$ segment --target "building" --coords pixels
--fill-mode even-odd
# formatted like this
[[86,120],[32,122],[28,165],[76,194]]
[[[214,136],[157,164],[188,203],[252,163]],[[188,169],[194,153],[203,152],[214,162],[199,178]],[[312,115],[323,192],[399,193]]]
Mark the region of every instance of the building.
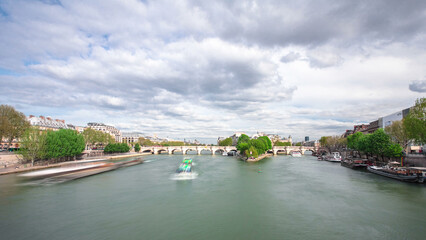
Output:
[[122,132],[113,126],[108,125],[101,123],[88,123],[88,127],[93,129],[107,133],[114,137],[115,141],[119,143],[122,142]]
[[382,129],[386,127],[391,125],[394,121],[399,121],[406,117],[409,114],[410,108],[407,108],[402,110],[380,118],[367,124],[354,125],[354,127],[353,131],[351,130],[345,130],[347,131],[343,134],[344,138],[351,134],[353,134],[357,132],[361,132],[365,134],[375,132],[377,129],[382,128]]
[[141,133],[129,132],[123,132],[122,135],[122,143],[126,143],[130,145],[133,145],[140,141],[138,139],[145,136]]
[[40,130],[51,130],[56,131],[60,129],[69,129],[69,128],[65,122],[65,120],[55,119],[50,118],[52,117],[47,117],[41,116],[37,117],[33,115],[29,115],[26,119],[30,122],[31,126],[36,126],[40,128]]
[[313,147],[317,148],[318,149],[320,145],[319,141],[317,140],[314,140],[310,141],[306,141],[302,143],[302,146]]
[[67,124],[68,129],[72,129],[75,130],[80,133],[83,133],[84,131],[87,127],[77,126],[75,126],[71,124]]
[[223,137],[218,137],[217,141],[217,145],[219,145],[221,141],[225,140],[227,138]]
[[231,137],[232,141],[232,145],[235,145],[233,146],[237,145],[238,141],[238,139],[242,134],[246,134],[243,132],[238,132],[234,133]]
[[384,128],[390,125],[395,121],[399,121],[406,117],[409,114],[410,108],[408,108],[391,114],[380,118],[378,120],[378,127],[383,128]]
[[309,136],[305,136],[305,142],[309,142]]

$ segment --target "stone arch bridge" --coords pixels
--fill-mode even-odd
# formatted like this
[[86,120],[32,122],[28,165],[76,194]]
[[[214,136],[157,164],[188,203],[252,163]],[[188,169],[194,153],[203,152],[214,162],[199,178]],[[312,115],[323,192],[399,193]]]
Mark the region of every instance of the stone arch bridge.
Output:
[[[236,152],[237,150],[235,146],[170,146],[166,147],[156,146],[150,147],[141,147],[140,152],[150,153],[154,154],[158,154],[165,153],[172,154],[176,152],[182,152],[183,155],[186,155],[188,151],[195,151],[199,156],[203,151],[208,152],[213,155],[216,154],[220,154],[227,153],[232,151]],[[300,151],[303,155],[307,151],[315,152],[318,150],[314,147],[296,146],[275,146],[267,153],[271,153],[275,155],[280,154],[290,154],[294,151]]]
[[275,155],[280,154],[284,154],[288,155],[295,151],[298,151],[301,152],[304,156],[305,152],[309,151],[316,154],[317,150],[315,147],[301,146],[275,146],[271,149],[273,150],[268,151],[268,153],[272,153]]
[[216,154],[220,154],[227,153],[233,151],[237,151],[236,147],[234,146],[174,146],[164,147],[158,146],[154,146],[152,147],[141,147],[140,153],[141,152],[143,152],[155,154],[160,154],[165,152],[169,154],[173,154],[175,152],[182,152],[183,155],[186,155],[188,151],[196,151],[199,156],[203,151],[208,152],[213,155]]

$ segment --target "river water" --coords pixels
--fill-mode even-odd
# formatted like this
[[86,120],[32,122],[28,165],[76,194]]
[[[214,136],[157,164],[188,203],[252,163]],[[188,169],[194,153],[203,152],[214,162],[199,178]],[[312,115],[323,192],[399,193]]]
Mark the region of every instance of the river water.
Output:
[[257,163],[246,163],[231,157],[203,155],[192,155],[195,164],[194,169],[198,175],[193,180],[176,180],[173,173],[183,159],[183,155],[152,155],[144,157],[146,163],[73,181],[57,184],[23,185],[15,175],[0,176],[0,239],[8,240],[27,239],[35,240],[42,239],[249,239],[426,239],[426,186],[404,183],[362,171],[349,169],[334,163],[318,161],[312,156],[297,158],[289,156],[278,156],[265,159]]

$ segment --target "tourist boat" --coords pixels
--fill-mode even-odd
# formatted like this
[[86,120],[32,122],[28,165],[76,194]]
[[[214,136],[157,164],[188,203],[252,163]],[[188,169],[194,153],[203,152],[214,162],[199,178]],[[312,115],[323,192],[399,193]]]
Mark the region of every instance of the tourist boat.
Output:
[[426,168],[412,167],[409,168],[396,166],[400,164],[397,162],[390,162],[389,164],[382,167],[374,166],[368,166],[367,169],[369,171],[376,174],[391,178],[406,182],[416,182],[423,183],[425,179],[426,173]]
[[332,162],[341,162],[342,158],[339,152],[332,152],[331,154],[327,155],[326,155],[324,159],[327,161]]
[[341,165],[345,167],[352,168],[352,169],[357,168],[366,168],[368,165],[368,159],[345,159],[341,161]]
[[409,167],[410,170],[412,170],[416,171],[418,178],[418,182],[421,183],[425,183],[426,181],[426,167]]
[[192,159],[188,158],[185,158],[179,166],[177,170],[175,171],[180,174],[184,174],[191,173],[192,171]]
[[72,180],[97,174],[117,169],[123,167],[127,167],[143,163],[143,160],[139,159],[128,161],[122,161],[117,163],[107,162],[92,163],[84,164],[77,164],[77,166],[71,167],[62,167],[44,170],[30,172],[19,175],[22,179],[27,180],[36,180],[47,179],[51,181],[64,182],[62,181]]
[[301,157],[302,155],[300,151],[294,151],[291,153],[292,157]]
[[94,164],[86,164],[78,166],[72,167],[62,167],[43,170],[37,171],[33,171],[28,173],[20,174],[19,177],[22,177],[28,179],[39,179],[53,177],[77,172],[86,170],[93,169],[101,168],[105,166],[105,163],[96,163]]
[[227,152],[223,152],[222,155],[223,156],[228,156],[228,153]]

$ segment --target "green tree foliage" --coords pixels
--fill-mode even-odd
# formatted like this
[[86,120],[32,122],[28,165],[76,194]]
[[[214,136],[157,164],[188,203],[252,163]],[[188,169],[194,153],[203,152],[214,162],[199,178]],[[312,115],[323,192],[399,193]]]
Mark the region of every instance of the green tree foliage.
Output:
[[136,143],[134,147],[135,152],[139,152],[141,149],[140,144],[138,143]]
[[320,142],[322,147],[323,147],[327,148],[329,152],[336,151],[337,151],[343,148],[347,145],[347,139],[340,136],[328,136],[326,137],[321,137]]
[[367,134],[365,135],[361,133],[362,135],[358,138],[356,142],[354,142],[355,149],[362,152],[366,153],[370,153],[371,152],[371,148],[369,142],[370,144],[370,134]]
[[182,141],[168,141],[166,142],[162,142],[158,145],[165,146],[185,146],[185,143]]
[[296,146],[301,146],[303,145],[299,142],[294,145]]
[[364,134],[360,132],[356,132],[355,134],[352,134],[347,137],[347,147],[351,149],[356,149],[356,146],[355,145]]
[[390,136],[393,142],[400,144],[401,147],[405,149],[407,147],[410,140],[405,127],[404,126],[403,121],[394,121],[393,123],[385,128],[385,132]]
[[84,137],[75,130],[67,129],[61,129],[58,131],[48,131],[46,138],[46,157],[49,158],[58,159],[62,158],[69,159],[81,154],[84,150],[85,146],[85,142]]
[[244,155],[248,157],[252,157],[257,158],[259,154],[258,153],[257,149],[253,146],[250,146],[248,150],[247,148],[244,152]]
[[142,137],[141,136],[138,140],[140,144],[140,145],[145,146],[151,146],[156,145],[150,140]]
[[274,144],[274,146],[291,146],[291,143],[289,142],[282,142],[276,141]]
[[404,119],[403,124],[405,128],[407,134],[409,138],[420,144],[425,144],[426,142],[426,98],[421,98],[416,100],[416,102],[415,106],[411,108],[409,113]]
[[264,139],[264,141],[266,145],[267,149],[265,150],[268,150],[272,149],[272,143],[270,139],[268,138],[270,137],[264,136],[258,138],[260,139]]
[[369,141],[370,149],[371,153],[381,156],[383,156],[386,151],[387,153],[387,149],[391,143],[389,135],[386,134],[383,129],[380,128],[370,135]]
[[250,139],[247,135],[243,134],[239,137],[238,142],[236,147],[240,152],[240,153],[246,156],[247,157],[258,157],[259,154],[262,154],[266,152],[266,151],[272,148],[272,146],[269,149],[269,145],[272,145],[270,140],[268,141],[269,138],[265,139],[264,137],[260,137],[257,139]]
[[322,136],[319,141],[321,146],[324,147],[326,147],[327,141],[328,138],[332,138],[329,136]]
[[27,120],[24,114],[20,112],[15,110],[12,106],[6,105],[0,105],[0,141],[2,138],[6,138],[8,142],[8,147],[9,149],[13,140],[18,138],[22,136],[25,131],[30,127],[30,124]]
[[390,136],[386,134],[383,129],[379,129],[371,134],[355,134],[352,137],[348,136],[348,146],[350,145],[352,149],[354,149],[367,154],[373,154],[378,156],[395,157],[400,157],[402,152],[402,147],[398,144],[392,142]]
[[26,130],[21,138],[21,144],[19,152],[22,155],[25,162],[31,162],[33,167],[35,161],[42,160],[46,158],[46,149],[47,145],[46,143],[47,135],[47,131],[40,131],[40,129],[36,127],[31,127]]
[[107,145],[104,150],[105,153],[121,153],[128,152],[130,151],[130,147],[125,143],[111,143]]
[[219,146],[232,146],[232,138],[229,137],[221,141],[219,141]]
[[97,147],[100,146],[104,146],[110,143],[114,143],[115,141],[114,137],[107,133],[90,128],[86,128],[82,134],[84,137],[86,144],[91,148]]
[[247,142],[241,142],[243,143],[239,143],[237,146],[237,151],[238,149],[241,153],[245,154],[243,153],[246,153],[246,149],[247,151],[250,147],[249,143]]

